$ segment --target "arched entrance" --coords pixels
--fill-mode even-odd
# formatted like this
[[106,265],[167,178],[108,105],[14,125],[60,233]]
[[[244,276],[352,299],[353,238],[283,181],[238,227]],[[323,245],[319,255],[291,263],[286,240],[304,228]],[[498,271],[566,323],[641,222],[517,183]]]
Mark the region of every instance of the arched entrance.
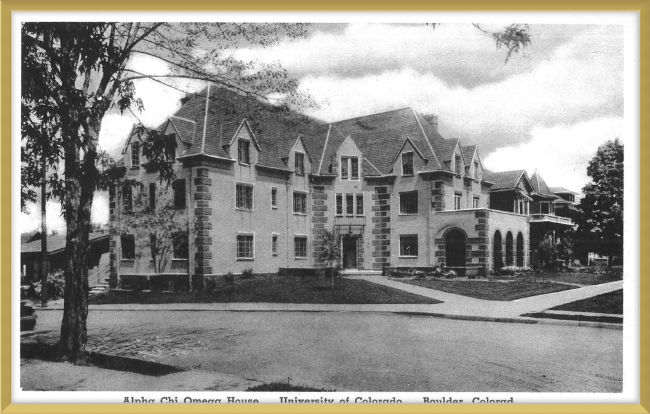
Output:
[[498,270],[503,267],[502,244],[502,237],[500,231],[497,230],[494,235],[493,242],[493,246],[494,270]]
[[466,267],[466,238],[464,233],[458,229],[451,229],[445,236],[445,245],[446,267]]
[[513,236],[511,232],[508,232],[506,236],[506,258],[505,262],[506,266],[512,266],[513,264]]
[[517,238],[517,255],[516,264],[519,268],[524,266],[524,241],[523,236],[521,232],[519,232]]

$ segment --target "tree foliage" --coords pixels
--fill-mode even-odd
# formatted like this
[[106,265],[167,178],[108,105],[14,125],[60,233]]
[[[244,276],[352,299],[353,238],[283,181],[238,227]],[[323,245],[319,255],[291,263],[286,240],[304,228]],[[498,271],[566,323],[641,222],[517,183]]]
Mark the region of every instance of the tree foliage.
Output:
[[322,234],[321,243],[322,248],[319,254],[319,260],[327,264],[327,266],[331,268],[330,272],[331,282],[331,287],[334,288],[334,282],[335,274],[341,266],[341,255],[340,236],[334,232],[326,229]]
[[624,153],[624,147],[618,138],[613,141],[609,141],[599,147],[595,156],[588,165],[587,172],[592,181],[583,188],[585,196],[580,202],[581,216],[578,229],[579,237],[583,238],[594,251],[600,254],[609,256],[608,266],[610,266],[614,256],[623,254],[623,223]]

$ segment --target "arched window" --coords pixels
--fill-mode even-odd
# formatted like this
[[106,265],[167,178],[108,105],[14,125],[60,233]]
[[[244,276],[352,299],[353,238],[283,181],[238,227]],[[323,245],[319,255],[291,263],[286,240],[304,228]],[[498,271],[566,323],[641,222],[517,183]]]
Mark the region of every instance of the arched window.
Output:
[[519,232],[517,236],[517,244],[516,248],[517,248],[516,264],[519,268],[524,266],[524,240],[523,236],[521,232]]
[[466,238],[464,233],[458,229],[451,229],[445,236],[445,245],[446,267],[466,267]]
[[504,264],[503,265],[502,246],[502,238],[501,233],[497,230],[494,235],[493,242],[493,250],[494,266],[494,270],[498,270],[502,268]]
[[512,266],[513,264],[513,236],[511,232],[508,232],[506,236],[506,258],[505,262],[506,266]]

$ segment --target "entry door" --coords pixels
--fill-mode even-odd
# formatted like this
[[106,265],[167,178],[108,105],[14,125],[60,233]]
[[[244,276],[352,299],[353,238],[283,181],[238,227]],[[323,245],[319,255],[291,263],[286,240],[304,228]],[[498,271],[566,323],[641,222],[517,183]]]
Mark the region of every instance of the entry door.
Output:
[[343,268],[348,269],[355,269],[357,266],[357,242],[356,238],[348,237],[343,237]]

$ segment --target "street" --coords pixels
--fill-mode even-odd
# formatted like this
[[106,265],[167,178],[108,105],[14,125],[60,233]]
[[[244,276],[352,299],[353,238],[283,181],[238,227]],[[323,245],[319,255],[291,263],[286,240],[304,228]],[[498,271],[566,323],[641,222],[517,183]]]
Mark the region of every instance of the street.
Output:
[[[88,319],[88,343],[91,350],[146,359],[187,368],[219,372],[257,381],[290,381],[296,384],[342,391],[417,391],[456,392],[475,391],[498,392],[620,392],[622,388],[622,331],[586,327],[466,321],[376,313],[320,312],[257,312],[102,311],[92,310]],[[57,337],[60,329],[61,311],[38,311],[37,336]]]

